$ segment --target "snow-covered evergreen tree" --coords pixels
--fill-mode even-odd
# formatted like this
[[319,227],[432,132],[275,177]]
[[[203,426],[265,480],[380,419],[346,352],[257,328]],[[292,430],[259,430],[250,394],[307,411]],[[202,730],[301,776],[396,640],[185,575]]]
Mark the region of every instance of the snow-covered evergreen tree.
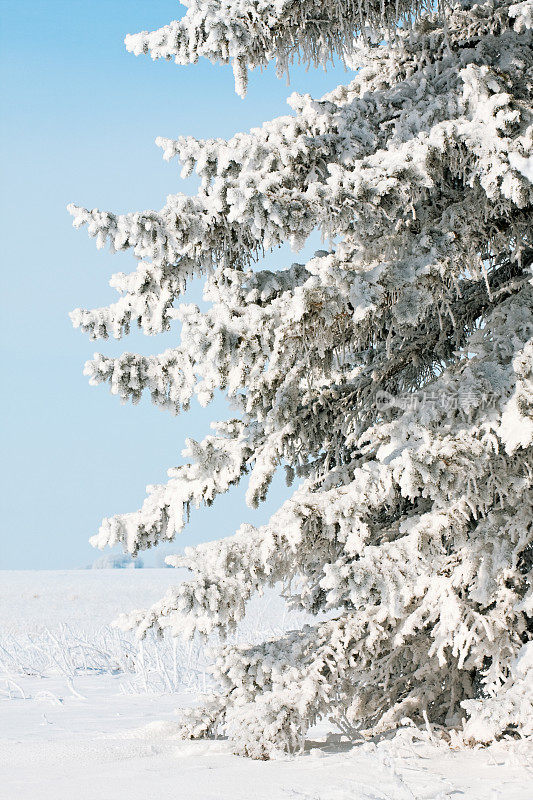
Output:
[[[520,671],[508,682],[519,651],[533,638],[533,496],[532,77],[533,0],[451,0],[438,5],[418,0],[188,0],[186,16],[158,31],[127,37],[129,50],[188,64],[201,56],[233,65],[238,92],[245,94],[247,70],[274,60],[283,73],[295,57],[316,65],[343,58],[356,72],[352,81],[318,100],[294,93],[288,101],[294,112],[229,140],[159,139],[165,158],[179,157],[185,176],[195,168],[202,181],[197,196],[172,195],[161,210],[121,215],[71,206],[74,223],[113,251],[131,249],[139,261],[136,271],[112,277],[121,298],[107,308],[74,311],[72,321],[95,339],[127,334],[133,323],[152,335],[181,323],[181,342],[158,356],[95,357],[85,368],[93,384],[104,382],[125,401],[149,392],[154,403],[175,413],[187,409],[194,395],[204,405],[222,388],[234,405],[236,418],[214,424],[214,434],[187,444],[188,465],[169,470],[169,483],[150,487],[141,510],[105,520],[94,542],[98,547],[120,543],[132,554],[172,538],[184,527],[190,507],[211,502],[247,476],[249,505],[263,501],[274,472],[283,464],[289,483],[298,480],[293,495],[263,528],[245,525],[230,538],[189,549],[174,564],[190,568],[192,577],[151,608],[129,617],[129,626],[184,635],[233,632],[252,594],[280,581],[292,606],[320,615],[320,622],[256,647],[224,645],[214,667],[220,690],[184,719],[184,735],[196,737],[224,731],[234,739],[236,751],[260,758],[299,748],[310,724],[327,715],[344,730],[378,731],[394,727],[403,717],[456,726],[467,711],[496,708],[499,686],[520,698]],[[274,273],[254,266],[259,255],[287,241],[298,249],[315,228],[329,245],[307,262]],[[506,722],[493,724],[495,733],[531,731],[531,708],[505,700]],[[174,304],[194,276],[203,276],[209,309]]]

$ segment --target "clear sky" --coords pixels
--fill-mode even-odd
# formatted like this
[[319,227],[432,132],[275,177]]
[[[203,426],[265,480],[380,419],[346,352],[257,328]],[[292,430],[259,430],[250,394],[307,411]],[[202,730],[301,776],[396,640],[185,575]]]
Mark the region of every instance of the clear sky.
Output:
[[[71,326],[67,313],[74,308],[105,305],[117,296],[107,285],[111,273],[135,269],[133,256],[99,251],[84,230],[76,232],[65,209],[67,202],[121,212],[162,207],[169,192],[194,191],[194,180],[180,181],[176,162],[165,163],[154,143],[155,136],[227,137],[290,111],[284,100],[294,90],[319,96],[349,78],[341,68],[327,72],[293,69],[290,88],[270,70],[252,75],[248,96],[244,101],[234,94],[231,69],[203,62],[187,68],[128,54],[123,45],[124,34],[159,27],[185,12],[176,0],[0,0],[1,109],[2,333],[2,490],[0,568],[67,568],[89,565],[99,554],[87,544],[103,516],[137,509],[145,496],[145,484],[166,481],[166,468],[180,463],[184,437],[204,438],[211,419],[226,417],[222,400],[204,410],[195,404],[190,413],[176,419],[145,402],[124,406],[105,387],[91,388],[82,373],[84,361],[97,349],[111,356],[124,351],[160,352],[177,341],[177,331],[151,339],[135,333],[118,342],[93,342]],[[167,551],[178,552],[183,546],[233,533],[242,521],[262,523],[288,493],[279,479],[263,507],[253,512],[244,505],[242,488],[219,499],[212,508],[193,512],[190,525]],[[279,267],[306,256],[283,250],[269,260]],[[145,560],[154,564],[155,553]]]

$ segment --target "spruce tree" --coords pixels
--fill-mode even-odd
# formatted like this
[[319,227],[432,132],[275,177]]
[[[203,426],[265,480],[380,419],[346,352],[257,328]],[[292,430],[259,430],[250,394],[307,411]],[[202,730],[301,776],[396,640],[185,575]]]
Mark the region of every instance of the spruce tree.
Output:
[[[247,70],[274,62],[283,74],[295,57],[315,66],[342,59],[355,71],[351,81],[319,99],[292,93],[292,113],[229,140],[158,139],[166,159],[179,158],[186,176],[195,168],[202,181],[196,196],[172,195],[161,210],[122,215],[70,206],[75,223],[113,251],[131,249],[139,261],[135,272],[112,277],[120,298],[109,307],[72,312],[73,323],[94,338],[123,337],[135,323],[148,335],[179,327],[179,344],[158,356],[97,356],[85,367],[93,383],[108,383],[112,392],[134,403],[147,391],[155,404],[177,414],[195,397],[206,405],[220,388],[231,401],[235,417],[218,423],[202,442],[187,440],[188,464],[169,470],[169,483],[150,487],[140,511],[105,519],[93,541],[99,548],[120,543],[131,554],[172,539],[184,527],[190,511],[246,479],[248,504],[260,504],[278,467],[296,490],[264,527],[243,526],[231,537],[188,549],[173,561],[193,574],[153,607],[128,617],[130,627],[187,636],[233,633],[251,595],[280,581],[289,604],[319,617],[317,623],[256,646],[221,645],[214,669],[218,689],[183,719],[184,736],[230,735],[237,751],[258,758],[299,750],[308,727],[327,716],[345,731],[378,732],[393,728],[404,718],[457,727],[467,712],[490,720],[490,739],[507,731],[532,732],[532,699],[520,681],[533,633],[533,422],[532,153],[533,2],[453,0],[435,6],[422,0],[189,0],[185,17],[159,30],[126,37],[127,49],[186,65],[204,56],[217,63],[233,63],[237,91],[245,95]],[[317,228],[328,245],[307,262],[274,272],[259,268],[259,255],[288,241],[297,250]],[[176,303],[190,280],[202,275],[208,310]]]

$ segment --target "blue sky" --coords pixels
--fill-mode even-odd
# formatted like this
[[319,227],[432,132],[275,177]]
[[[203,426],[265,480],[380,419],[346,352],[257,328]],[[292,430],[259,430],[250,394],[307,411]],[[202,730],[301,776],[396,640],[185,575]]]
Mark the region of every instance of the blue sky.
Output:
[[[94,343],[71,327],[67,313],[74,308],[104,305],[117,297],[107,284],[112,273],[134,269],[135,261],[130,254],[113,255],[97,250],[84,231],[76,232],[65,209],[68,202],[120,212],[162,207],[167,194],[177,191],[194,192],[195,180],[181,181],[175,162],[165,163],[154,143],[155,136],[227,137],[289,111],[284,99],[294,90],[320,95],[349,78],[341,68],[327,72],[293,69],[290,87],[275,77],[273,69],[252,75],[248,96],[244,101],[234,94],[231,69],[203,62],[187,68],[128,54],[123,45],[124,34],[161,26],[185,11],[175,0],[0,0],[1,128],[2,312],[1,316],[3,445],[0,568],[67,568],[87,565],[99,555],[88,544],[102,517],[139,508],[146,484],[166,481],[166,469],[179,463],[185,436],[201,439],[209,430],[209,421],[227,414],[222,400],[203,410],[196,404],[189,414],[175,418],[151,406],[149,399],[136,406],[123,406],[105,387],[91,388],[82,373],[84,361],[97,349],[111,356],[124,351],[159,352],[177,342],[177,331],[153,339],[135,333],[119,342]],[[242,488],[220,498],[211,509],[202,509],[192,514],[190,525],[169,550],[233,533],[242,521],[263,523],[287,494],[281,480],[275,483],[268,501],[256,512],[245,507]],[[282,266],[305,257],[283,249],[269,258],[272,265]],[[199,287],[192,287],[192,297],[199,298]]]

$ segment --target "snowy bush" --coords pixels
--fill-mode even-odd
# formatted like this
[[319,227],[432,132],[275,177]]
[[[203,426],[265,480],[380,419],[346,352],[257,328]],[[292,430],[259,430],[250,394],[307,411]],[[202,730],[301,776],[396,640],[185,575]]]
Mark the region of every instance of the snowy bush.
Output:
[[59,675],[70,682],[82,675],[97,674],[122,675],[121,690],[126,693],[167,692],[176,692],[185,690],[204,691],[210,680],[209,671],[210,662],[200,641],[182,642],[175,640],[158,640],[152,635],[140,643],[131,635],[106,626],[94,629],[80,628],[67,624],[37,632],[0,634],[0,683],[16,679],[20,676],[33,676],[43,678]]
[[[213,636],[209,642],[202,641],[199,636],[186,640],[150,633],[140,642],[132,633],[107,624],[95,624],[91,611],[90,592],[86,596],[84,614],[70,617],[69,591],[58,577],[57,582],[61,612],[60,623],[51,606],[46,624],[35,620],[35,610],[30,607],[38,596],[25,594],[24,590],[16,589],[16,596],[27,602],[28,617],[18,615],[11,625],[0,625],[0,698],[6,685],[16,684],[21,677],[51,678],[60,677],[70,683],[83,675],[117,675],[121,692],[130,694],[192,692],[205,692],[212,684],[213,651],[217,637]],[[249,606],[246,616],[232,638],[233,642],[259,643],[267,637],[279,636],[292,628],[301,626],[305,620],[305,615],[285,611],[283,602],[276,591],[269,590],[267,595]],[[88,584],[93,591],[97,586],[100,596],[107,597],[125,583],[115,583],[110,575],[106,580]],[[112,618],[111,607],[105,611],[103,619]],[[9,580],[7,601],[13,598],[13,588],[9,598]]]
[[[178,414],[195,398],[205,406],[221,388],[234,406],[234,418],[218,423],[202,442],[187,440],[187,465],[170,470],[167,484],[151,486],[141,510],[105,520],[92,542],[100,548],[120,544],[131,554],[170,540],[183,529],[192,507],[210,503],[247,476],[249,505],[261,503],[280,465],[296,491],[264,527],[242,526],[235,536],[187,550],[172,562],[193,574],[154,606],[123,621],[142,637],[152,630],[182,636],[232,635],[252,595],[281,580],[290,607],[327,619],[256,645],[224,645],[213,669],[219,692],[184,720],[183,735],[231,734],[237,751],[259,758],[300,749],[308,726],[320,717],[331,716],[342,730],[373,733],[395,727],[408,716],[416,723],[457,726],[467,708],[472,721],[496,714],[491,736],[503,728],[530,729],[513,663],[533,631],[532,547],[533,527],[533,393],[532,182],[532,2],[452,0],[438,5],[418,1],[321,3],[314,0],[217,0],[188,3],[187,15],[159,31],[127,37],[129,50],[188,63],[203,55],[216,62],[233,62],[238,90],[244,95],[247,70],[275,59],[282,73],[295,55],[315,65],[339,56],[358,70],[351,81],[318,100],[294,93],[289,99],[293,113],[228,140],[158,139],[167,160],[178,156],[185,176],[195,169],[201,180],[197,196],[170,195],[161,211],[121,214],[70,206],[75,223],[113,251],[131,249],[139,261],[136,271],[111,278],[121,297],[109,307],[72,312],[73,323],[94,339],[124,336],[135,323],[150,335],[178,326],[182,336],[176,346],[157,356],[97,354],[85,367],[92,384],[107,382],[114,394],[136,403],[146,390],[156,405]],[[274,272],[256,266],[259,255],[287,241],[297,250],[316,228],[330,244],[307,262]],[[204,278],[207,310],[176,302],[192,277]]]
[[103,555],[95,560],[90,567],[92,569],[138,569],[144,567],[142,559],[138,558],[134,558],[130,555],[126,553],[118,554],[109,554]]
[[463,708],[467,711],[468,719],[464,727],[463,737],[467,740],[488,743],[504,735],[519,736],[525,738],[533,736],[533,642],[522,647],[515,661],[511,666],[510,673],[503,685],[497,684],[486,688],[483,700],[467,700],[462,702]]

